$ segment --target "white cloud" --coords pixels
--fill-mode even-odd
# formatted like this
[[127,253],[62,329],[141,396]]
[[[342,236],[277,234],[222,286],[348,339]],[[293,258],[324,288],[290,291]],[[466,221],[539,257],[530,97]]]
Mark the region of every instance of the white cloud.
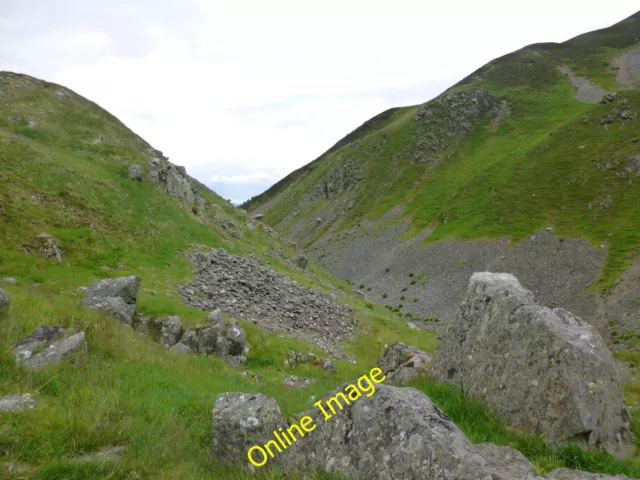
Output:
[[166,155],[229,198],[245,199],[313,159],[370,117],[391,107],[425,102],[491,59],[531,43],[564,40],[589,30],[605,27],[635,12],[637,4],[628,0],[608,4],[606,9],[596,2],[541,0],[530,6],[502,0],[444,2],[363,0],[310,2],[287,0],[260,1],[160,0],[115,0],[105,3],[60,0],[53,5],[46,0],[10,2],[0,15],[0,68],[15,70],[65,85],[104,107]]

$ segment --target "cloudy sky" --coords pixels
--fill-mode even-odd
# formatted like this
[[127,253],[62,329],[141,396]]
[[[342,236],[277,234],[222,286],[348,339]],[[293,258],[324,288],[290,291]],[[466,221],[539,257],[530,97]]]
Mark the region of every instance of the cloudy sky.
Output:
[[629,16],[638,9],[637,1],[547,0],[526,3],[510,1],[340,0],[307,1],[131,0],[0,0],[0,70],[16,71],[61,84],[105,107],[177,164],[227,198],[240,202],[262,191],[293,170],[316,158],[336,141],[374,115],[390,107],[422,103],[492,59],[532,43],[551,41],[561,42],[583,32],[605,27]]

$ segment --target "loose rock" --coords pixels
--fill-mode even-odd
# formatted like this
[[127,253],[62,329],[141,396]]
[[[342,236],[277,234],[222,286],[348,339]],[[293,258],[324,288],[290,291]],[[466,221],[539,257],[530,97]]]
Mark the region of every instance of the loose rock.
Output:
[[291,388],[299,389],[307,387],[312,384],[316,382],[316,378],[301,378],[296,376],[290,375],[292,376],[285,376],[283,384],[288,387]]
[[40,233],[36,238],[36,245],[39,252],[44,258],[49,259],[54,259],[59,262],[63,261],[62,260],[62,251],[55,241],[53,237],[46,233]]
[[181,337],[182,333],[182,326],[181,319],[176,316],[171,316],[165,321],[162,329],[161,342],[165,347],[169,348],[177,344]]
[[38,371],[48,367],[59,365],[64,360],[75,362],[80,360],[87,356],[87,346],[84,331],[68,336],[70,332],[58,326],[41,326],[35,332],[16,343],[13,348],[15,357],[18,364],[29,370]]

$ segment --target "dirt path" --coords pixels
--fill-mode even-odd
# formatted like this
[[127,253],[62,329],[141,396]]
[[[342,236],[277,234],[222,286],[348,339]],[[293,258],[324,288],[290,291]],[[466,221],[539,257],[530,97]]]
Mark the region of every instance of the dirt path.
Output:
[[588,80],[582,77],[574,75],[570,68],[564,64],[557,67],[562,73],[567,75],[573,86],[578,89],[576,96],[578,99],[584,102],[594,104],[599,103],[604,95],[609,92],[602,89]]
[[616,72],[616,81],[621,88],[631,88],[640,85],[640,47],[628,51],[617,57],[612,60],[611,65]]

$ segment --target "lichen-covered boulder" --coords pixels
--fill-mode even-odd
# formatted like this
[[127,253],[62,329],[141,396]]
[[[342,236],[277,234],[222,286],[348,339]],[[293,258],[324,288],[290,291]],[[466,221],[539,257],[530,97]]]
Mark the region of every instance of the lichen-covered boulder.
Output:
[[251,467],[247,455],[248,450],[255,445],[262,445],[273,439],[273,432],[280,427],[286,427],[287,424],[276,401],[262,394],[234,393],[229,393],[218,394],[213,411],[213,454],[217,459],[230,465],[241,464]]
[[128,277],[112,278],[101,280],[85,290],[85,296],[82,303],[88,306],[105,311],[115,318],[128,325],[132,325],[138,293],[140,288],[140,279],[136,276],[130,276]]
[[41,233],[35,238],[36,247],[38,251],[44,258],[49,259],[54,259],[58,262],[62,262],[62,257],[63,255],[62,250],[57,244],[54,238],[50,235],[46,233]]
[[[458,427],[421,392],[411,388],[401,388],[378,383],[375,393],[371,397],[362,396],[325,421],[318,408],[306,413],[312,417],[317,428],[281,454],[281,462],[288,467],[306,469],[320,469],[359,479],[375,480],[400,479],[465,480],[509,480],[531,478],[535,472],[535,468],[521,453],[506,447],[482,446],[473,445]],[[341,387],[323,397],[323,403],[342,389]]]
[[75,362],[82,360],[87,354],[87,345],[84,331],[70,335],[71,332],[57,326],[42,326],[29,336],[16,343],[13,348],[16,361],[19,365],[29,370],[36,371],[59,365],[64,360]]
[[465,392],[487,404],[496,415],[515,428],[543,436],[553,443],[573,441],[623,457],[630,455],[635,448],[630,426],[630,417],[622,395],[616,365],[604,341],[592,326],[563,309],[551,309],[535,304],[532,293],[523,288],[511,274],[475,273],[471,278],[466,295],[457,316],[440,335],[431,373],[440,379],[463,388]]
[[432,361],[431,355],[414,346],[410,346],[401,342],[396,342],[388,348],[378,361],[377,365],[387,377],[385,381],[387,384],[400,385],[407,383],[420,376],[428,374]]

